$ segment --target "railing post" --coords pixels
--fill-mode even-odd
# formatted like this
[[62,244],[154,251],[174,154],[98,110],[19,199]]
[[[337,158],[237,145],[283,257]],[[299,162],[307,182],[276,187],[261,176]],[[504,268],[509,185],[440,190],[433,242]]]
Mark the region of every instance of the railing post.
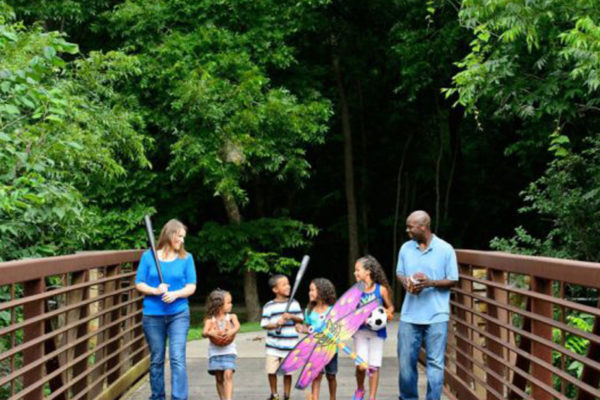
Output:
[[[513,374],[512,381],[513,386],[514,386],[525,392],[528,383],[527,378],[519,374]],[[516,358],[515,362],[515,366],[523,371],[529,371],[530,365],[530,359],[519,354]],[[527,337],[521,336],[517,347],[527,353],[531,353],[531,340]],[[531,319],[527,317],[524,317],[522,329],[523,331],[531,333]],[[508,398],[510,400],[520,400],[523,398],[519,394],[510,390]],[[527,298],[526,311],[531,311],[531,298]]]
[[[44,342],[30,347],[23,351],[23,367],[42,358],[44,354]],[[44,300],[36,300],[24,304],[23,309],[23,316],[24,320],[44,314]],[[44,333],[44,323],[41,321],[26,326],[23,330],[23,343],[31,341],[43,335]],[[43,293],[45,289],[45,281],[43,277],[35,280],[24,282],[24,296],[27,297]],[[43,365],[40,365],[23,374],[23,386],[26,387],[33,385],[43,378]],[[25,396],[25,400],[40,400],[43,396],[43,386],[40,386]]]
[[[95,382],[99,377],[103,375],[105,368],[105,363],[98,367],[105,357],[106,349],[103,348],[94,352],[94,368],[90,376],[90,382]],[[108,336],[106,332],[99,329],[105,325],[105,316],[101,316],[90,323],[92,329],[96,330],[95,339],[95,348],[97,348],[103,344]],[[89,297],[95,299],[106,292],[106,283],[96,285],[90,288]],[[96,399],[103,389],[103,382],[100,382],[92,387],[89,392],[89,398]],[[90,305],[90,312],[94,314],[105,308],[103,305],[106,300],[98,300]],[[106,276],[104,276],[99,274],[99,269],[96,268],[89,271],[90,280],[95,281]]]
[[[600,372],[595,369],[585,365],[583,369],[581,380],[586,383],[595,388],[597,388],[600,381]],[[600,360],[600,345],[595,342],[590,342],[586,358],[593,360]],[[577,400],[592,400],[596,399],[593,395],[582,390],[579,390]],[[600,335],[600,317],[596,316],[594,319],[594,323],[592,333],[596,335]],[[600,308],[600,298],[598,301],[598,308]]]
[[[531,346],[531,353],[540,359],[552,365],[552,349],[533,340]],[[532,312],[538,315],[552,319],[552,304],[544,300],[532,298]],[[531,369],[531,373],[533,377],[552,387],[553,383],[551,371],[532,362]],[[552,341],[552,328],[548,325],[542,322],[533,320],[531,323],[531,331],[533,335]],[[533,291],[548,295],[552,295],[552,282],[547,279],[532,277],[531,287]],[[537,400],[552,400],[552,396],[544,390],[532,383],[531,395]]]
[[[63,386],[65,381],[64,378],[65,374],[63,373],[56,376],[49,381],[49,387],[52,392],[59,390]],[[61,367],[60,357],[54,357],[46,361],[46,374],[52,373]],[[57,349],[56,338],[52,338],[45,341],[44,348],[45,354],[53,353]],[[53,331],[52,320],[47,318],[44,322],[45,334],[49,334]],[[44,306],[45,312],[50,312],[49,301],[46,299]],[[66,397],[64,392],[56,397],[56,400],[65,400]]]
[[[88,299],[88,288],[70,291],[67,296],[67,305],[77,304]],[[67,324],[83,319],[88,316],[88,304],[72,311],[67,314]],[[69,351],[69,362],[85,353],[88,349],[88,340],[76,345],[73,349]],[[86,335],[88,331],[88,324],[81,324],[69,332],[68,336],[70,341],[75,340]],[[88,359],[83,359],[72,366],[71,371],[73,379],[77,377],[87,369]],[[71,285],[74,285],[86,282],[88,277],[87,271],[80,271],[72,273]],[[87,388],[87,377],[75,383],[72,388],[73,396]],[[87,395],[81,398],[86,399]]]
[[[501,324],[506,324],[508,321],[508,315],[507,311],[494,305],[487,304],[488,315],[499,320],[500,324],[488,322],[487,329],[489,333],[502,341],[507,341],[508,337],[506,333],[506,329],[501,329]],[[508,304],[508,293],[504,290],[488,286],[487,291],[487,297],[500,303],[504,304]],[[505,376],[505,364],[488,356],[486,363],[490,370],[503,377]],[[505,359],[504,351],[504,347],[496,341],[490,339],[486,339],[486,347],[493,353],[502,359]],[[504,396],[504,383],[488,374],[486,374],[486,381],[490,387],[500,394]],[[488,269],[488,279],[495,283],[504,284],[506,280],[504,271]],[[488,391],[487,396],[488,400],[494,399],[497,397]]]
[[[120,347],[120,340],[111,343],[106,348],[106,352],[108,360],[106,363],[106,370],[108,371],[117,365],[118,365],[121,358]],[[109,308],[121,303],[121,299],[119,294],[114,294],[116,295],[107,298],[105,302],[105,309]],[[105,315],[104,322],[108,324],[117,320],[120,315],[120,309],[118,308]],[[120,265],[106,267],[106,277],[117,276],[120,272]],[[120,287],[120,279],[107,284],[107,293],[119,291]],[[109,329],[107,332],[109,340],[119,334],[121,328],[117,324]],[[115,371],[107,376],[107,385],[109,385],[119,378],[119,371]]]
[[[460,352],[456,351],[456,361],[457,359],[456,371],[459,378],[469,385],[473,384],[472,379],[468,372],[473,373],[473,364],[471,360],[468,356],[473,357],[473,348],[469,342],[457,336],[456,340],[457,348],[461,350]],[[473,321],[473,315],[462,309],[456,309],[457,316],[465,323],[458,324],[456,329],[461,336],[473,339],[472,331],[464,324],[472,325]],[[469,296],[457,293],[457,302],[470,309],[473,309],[473,298]],[[472,281],[463,278],[459,283],[461,290],[469,293],[473,293],[473,285]],[[460,274],[472,276],[471,266],[460,264],[459,267]]]
[[[146,350],[136,355],[133,359],[133,364],[136,364],[149,354],[149,350],[145,340],[142,340],[142,345],[146,347]],[[138,300],[134,304],[136,312],[143,310],[143,302],[144,296],[140,295],[134,288],[132,295],[133,296],[139,296]],[[141,325],[139,327],[134,329],[134,337],[144,337],[143,329]],[[136,315],[134,321],[135,324],[141,323],[144,315],[140,313]],[[132,267],[136,272],[138,267],[138,263],[134,263]],[[136,278],[132,278],[132,283],[133,287],[135,288],[135,279]]]

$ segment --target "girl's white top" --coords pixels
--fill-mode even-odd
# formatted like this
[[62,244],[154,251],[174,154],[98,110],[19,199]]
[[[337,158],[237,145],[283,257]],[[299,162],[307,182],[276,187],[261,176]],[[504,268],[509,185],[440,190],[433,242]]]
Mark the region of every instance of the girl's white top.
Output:
[[[208,357],[218,356],[223,355],[228,355],[232,354],[237,355],[237,350],[235,342],[235,338],[229,345],[223,346],[215,346],[209,339],[208,350]],[[215,317],[212,317],[212,323],[218,323],[218,330],[225,330],[226,326],[231,324],[231,318],[230,314],[226,314],[225,318],[217,321]]]

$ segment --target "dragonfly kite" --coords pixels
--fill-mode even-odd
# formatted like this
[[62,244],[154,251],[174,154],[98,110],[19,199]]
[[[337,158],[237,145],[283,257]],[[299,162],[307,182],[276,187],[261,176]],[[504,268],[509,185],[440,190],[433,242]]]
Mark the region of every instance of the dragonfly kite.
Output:
[[369,316],[371,312],[380,305],[375,299],[357,308],[361,300],[363,284],[356,284],[343,294],[334,305],[328,314],[323,316],[319,324],[310,327],[308,335],[296,345],[294,349],[290,351],[283,361],[278,372],[282,374],[288,374],[303,367],[296,385],[297,389],[304,389],[315,379],[334,356],[338,348],[348,354],[358,364],[367,369],[368,365],[349,348],[344,342],[352,337]]

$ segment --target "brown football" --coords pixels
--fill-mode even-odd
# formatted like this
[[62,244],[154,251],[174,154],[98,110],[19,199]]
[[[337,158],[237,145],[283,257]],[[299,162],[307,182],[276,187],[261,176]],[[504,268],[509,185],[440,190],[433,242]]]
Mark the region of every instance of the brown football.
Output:
[[212,344],[216,346],[220,346],[221,347],[226,346],[233,342],[234,338],[235,340],[235,335],[231,336],[220,336],[214,337],[210,336],[209,339]]
[[426,279],[426,275],[425,274],[421,272],[417,272],[412,275],[412,278],[419,281],[422,280]]

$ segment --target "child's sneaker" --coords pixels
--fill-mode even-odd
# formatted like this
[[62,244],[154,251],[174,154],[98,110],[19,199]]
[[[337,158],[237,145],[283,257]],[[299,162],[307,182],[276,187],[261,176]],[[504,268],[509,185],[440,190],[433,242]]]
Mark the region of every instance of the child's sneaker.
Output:
[[365,392],[363,388],[362,390],[357,389],[354,394],[353,399],[354,400],[363,400]]

